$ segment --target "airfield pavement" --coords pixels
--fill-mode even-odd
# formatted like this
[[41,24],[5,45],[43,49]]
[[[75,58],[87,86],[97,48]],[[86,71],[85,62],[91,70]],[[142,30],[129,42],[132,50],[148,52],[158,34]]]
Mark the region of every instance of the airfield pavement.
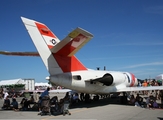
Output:
[[[55,115],[57,116],[51,115],[52,116],[47,115],[43,116],[37,115],[38,113],[38,111],[18,111],[16,112],[12,110],[0,110],[0,120],[4,120],[8,119],[15,120],[23,119],[38,120],[50,120],[55,119],[55,120],[59,119],[76,120],[163,120],[163,110],[161,109],[153,109],[155,110],[142,108],[132,106],[116,104],[112,102],[112,104],[108,98],[104,99],[100,99],[99,101],[94,101],[88,104],[84,103],[79,103],[75,106],[68,110],[71,112],[71,115],[64,115],[66,116],[60,115]],[[61,93],[59,94],[54,94],[56,95],[60,98],[61,98],[66,94]],[[1,107],[3,103],[3,99],[0,99],[0,107]],[[19,101],[23,98],[17,98],[18,102],[21,102]]]

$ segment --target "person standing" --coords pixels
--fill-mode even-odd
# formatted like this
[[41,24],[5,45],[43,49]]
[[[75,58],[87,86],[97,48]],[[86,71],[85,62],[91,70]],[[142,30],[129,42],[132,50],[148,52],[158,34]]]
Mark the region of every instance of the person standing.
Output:
[[45,96],[48,96],[49,98],[49,92],[50,88],[48,86],[47,89],[43,92],[39,98],[39,103],[38,101],[39,105],[39,111],[38,115],[41,115],[42,111],[41,109],[42,103],[43,99],[44,101]]
[[43,97],[48,95],[49,97],[49,92],[50,88],[48,86],[47,89],[41,94],[41,98],[43,98]]

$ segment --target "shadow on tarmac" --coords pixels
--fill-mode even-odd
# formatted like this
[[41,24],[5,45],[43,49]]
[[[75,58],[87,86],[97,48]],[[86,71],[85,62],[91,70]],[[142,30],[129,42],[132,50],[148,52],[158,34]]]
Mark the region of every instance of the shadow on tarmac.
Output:
[[94,107],[103,106],[111,104],[125,105],[126,104],[121,104],[122,100],[121,102],[120,99],[112,98],[102,98],[104,99],[100,99],[97,101],[91,100],[91,101],[87,103],[83,101],[77,102],[79,103],[75,103],[71,105],[70,104],[70,109],[77,108],[89,108]]
[[163,120],[163,118],[157,117],[159,120]]

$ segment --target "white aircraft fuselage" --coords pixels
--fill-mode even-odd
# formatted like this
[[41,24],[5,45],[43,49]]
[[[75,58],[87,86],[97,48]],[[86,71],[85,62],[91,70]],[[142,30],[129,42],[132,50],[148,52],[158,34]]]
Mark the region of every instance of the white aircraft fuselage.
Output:
[[[50,82],[54,83],[58,85],[63,86],[70,89],[81,92],[86,93],[104,94],[112,93],[113,92],[117,92],[118,89],[132,86],[137,86],[138,83],[136,78],[133,78],[132,80],[131,74],[126,72],[122,73],[124,72],[107,71],[91,70],[87,70],[85,71],[78,71],[66,73],[59,74],[50,76]],[[111,76],[108,80],[110,79],[109,87],[105,82],[94,81],[94,80],[102,77],[105,75]],[[131,82],[135,81],[134,82],[134,83]]]

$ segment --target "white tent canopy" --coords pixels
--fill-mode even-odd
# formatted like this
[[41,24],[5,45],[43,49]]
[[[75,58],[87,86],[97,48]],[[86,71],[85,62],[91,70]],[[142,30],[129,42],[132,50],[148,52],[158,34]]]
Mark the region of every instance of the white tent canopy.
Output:
[[35,86],[41,86],[50,87],[52,86],[47,83],[40,82],[42,83],[35,83]]
[[10,85],[21,84],[25,84],[24,81],[25,80],[19,79],[14,79],[10,80],[4,80],[0,81],[0,86]]
[[155,77],[157,78],[154,79],[159,80],[163,80],[163,74],[161,74]]

